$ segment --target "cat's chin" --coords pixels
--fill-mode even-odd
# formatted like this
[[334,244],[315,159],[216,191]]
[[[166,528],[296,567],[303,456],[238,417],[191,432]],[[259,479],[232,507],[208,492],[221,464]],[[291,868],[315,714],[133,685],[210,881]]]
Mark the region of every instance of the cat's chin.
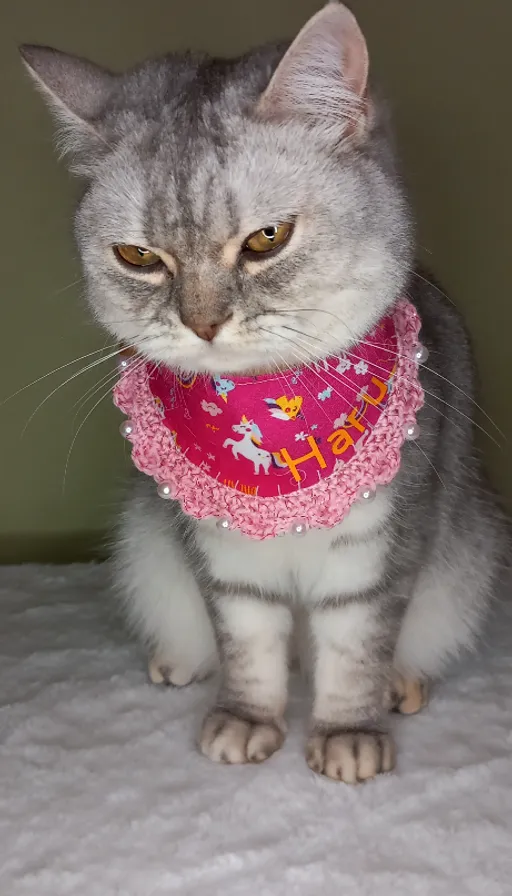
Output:
[[256,352],[225,349],[216,349],[212,347],[213,351],[199,354],[187,353],[159,353],[149,359],[173,369],[185,371],[191,373],[215,376],[220,375],[255,376],[273,373],[290,369],[297,366],[291,360],[287,364],[285,359],[280,363],[272,363],[268,355],[264,356],[261,352]]

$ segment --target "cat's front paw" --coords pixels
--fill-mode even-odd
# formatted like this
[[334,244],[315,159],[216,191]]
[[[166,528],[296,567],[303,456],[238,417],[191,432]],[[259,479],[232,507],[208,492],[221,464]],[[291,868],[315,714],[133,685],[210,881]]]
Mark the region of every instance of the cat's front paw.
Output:
[[352,729],[313,734],[308,741],[306,755],[308,765],[315,772],[335,780],[350,784],[356,784],[374,778],[379,774],[391,771],[395,764],[395,749],[392,737],[389,733],[364,729]]
[[157,654],[149,658],[148,667],[148,672],[150,680],[154,684],[171,686],[177,688],[184,687],[194,682],[201,681],[208,677],[216,671],[214,662],[212,661],[198,666],[191,663],[174,661],[163,656]]
[[285,734],[285,722],[261,722],[249,721],[223,709],[215,709],[205,718],[199,742],[201,752],[212,761],[229,764],[260,763],[267,759],[283,745]]

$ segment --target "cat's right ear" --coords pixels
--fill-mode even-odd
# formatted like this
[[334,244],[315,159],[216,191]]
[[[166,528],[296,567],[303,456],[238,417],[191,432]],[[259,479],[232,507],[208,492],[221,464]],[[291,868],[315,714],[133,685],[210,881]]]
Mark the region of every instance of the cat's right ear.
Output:
[[57,121],[58,146],[63,155],[71,155],[70,167],[77,173],[86,174],[95,161],[108,149],[105,138],[102,134],[101,115],[116,82],[116,75],[88,61],[45,46],[24,45],[19,48],[22,59],[27,70],[52,111]]

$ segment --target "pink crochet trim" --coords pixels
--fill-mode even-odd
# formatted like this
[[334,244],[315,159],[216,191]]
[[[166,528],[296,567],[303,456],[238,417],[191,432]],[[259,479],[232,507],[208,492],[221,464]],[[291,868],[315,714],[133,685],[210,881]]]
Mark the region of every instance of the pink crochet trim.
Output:
[[389,484],[395,476],[400,466],[400,453],[407,427],[415,423],[416,414],[423,404],[424,394],[418,380],[418,362],[415,357],[421,323],[415,308],[405,300],[400,300],[392,313],[397,339],[396,372],[386,406],[358,452],[345,464],[337,464],[329,476],[310,486],[289,494],[266,497],[241,493],[208,476],[177,449],[155,403],[155,396],[150,387],[149,365],[136,363],[128,365],[114,389],[114,404],[130,418],[131,430],[126,436],[132,443],[132,460],[139,470],[153,477],[158,484],[170,484],[173,497],[179,501],[185,513],[198,520],[209,518],[228,520],[231,527],[252,538],[261,540],[287,533],[299,520],[312,528],[330,528],[341,522],[363,490]]

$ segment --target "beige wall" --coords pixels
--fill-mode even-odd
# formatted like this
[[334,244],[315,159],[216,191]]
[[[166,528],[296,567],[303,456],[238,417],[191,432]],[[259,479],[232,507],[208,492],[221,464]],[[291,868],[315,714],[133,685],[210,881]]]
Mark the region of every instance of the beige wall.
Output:
[[[511,66],[508,42],[512,24],[512,7],[505,0],[354,0],[353,5],[367,30],[376,68],[393,101],[403,155],[419,221],[423,253],[463,311],[473,332],[483,378],[482,403],[512,439],[507,385],[512,373],[508,331],[512,329],[508,260],[509,211],[512,207],[512,177],[509,159]],[[20,42],[48,43],[120,68],[153,53],[191,46],[229,54],[275,36],[291,35],[311,12],[323,5],[317,0],[261,0],[254,4],[231,0],[148,0],[143,4],[129,0],[16,0],[0,32],[1,118],[2,123],[0,179],[1,183],[0,244],[2,287],[0,322],[1,354],[0,401],[28,382],[105,344],[105,337],[95,329],[82,306],[80,274],[70,232],[70,217],[77,188],[54,158],[50,120],[22,72],[15,46]],[[109,370],[102,366],[58,391],[40,408],[22,438],[23,427],[40,402],[76,368],[67,368],[37,384],[0,408],[0,560],[82,558],[93,554],[110,523],[127,461],[126,447],[117,434],[119,419],[107,397],[87,419],[73,446],[63,491],[64,469],[75,430],[102,392],[77,413],[76,401]],[[496,483],[511,497],[510,447],[500,452],[483,440]]]

